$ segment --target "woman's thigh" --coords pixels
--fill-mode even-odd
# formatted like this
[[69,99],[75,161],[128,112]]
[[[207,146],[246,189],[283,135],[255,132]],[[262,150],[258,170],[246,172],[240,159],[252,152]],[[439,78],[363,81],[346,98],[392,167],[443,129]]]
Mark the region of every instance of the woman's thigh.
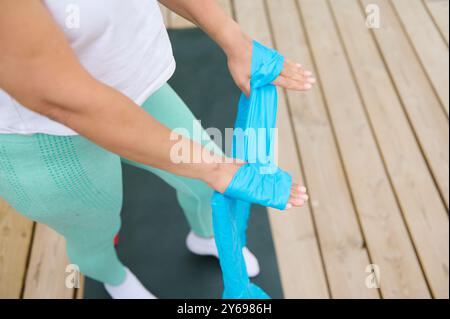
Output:
[[[178,200],[186,216],[192,230],[201,236],[208,237],[213,235],[211,216],[211,207],[210,202],[213,191],[202,181],[179,176],[145,165],[124,159],[122,159],[123,162],[146,170],[156,175],[162,179],[176,190]],[[177,94],[168,84],[166,84],[146,100],[142,106],[146,111],[164,125],[171,129],[177,129],[188,137],[199,143],[205,144],[207,148],[218,154],[222,154],[221,149],[211,141],[210,137],[181,98]]]
[[84,231],[88,232],[93,230],[109,232],[112,236],[120,228],[120,212],[122,201],[122,182],[120,158],[80,136],[55,136],[43,134],[25,135],[9,135],[0,135],[0,195],[18,211],[27,217],[31,219],[48,225],[65,236],[76,236]]
[[[145,101],[142,106],[147,112],[164,125],[171,129],[178,129],[184,131],[192,139],[199,143],[207,144],[208,148],[212,150],[218,154],[222,154],[221,149],[211,141],[210,137],[184,102],[172,88],[166,83]],[[213,192],[205,183],[201,181],[179,176],[173,174],[159,169],[122,158],[123,162],[143,169],[152,172],[161,178],[178,191],[195,198],[201,202],[209,202]]]
[[185,132],[189,138],[197,142],[205,145],[205,144],[218,154],[222,154],[222,150],[218,146],[211,142],[210,136],[202,127],[200,123],[186,104],[174,90],[167,83],[147,99],[142,106],[147,112],[167,127],[173,130],[178,129],[182,132]]

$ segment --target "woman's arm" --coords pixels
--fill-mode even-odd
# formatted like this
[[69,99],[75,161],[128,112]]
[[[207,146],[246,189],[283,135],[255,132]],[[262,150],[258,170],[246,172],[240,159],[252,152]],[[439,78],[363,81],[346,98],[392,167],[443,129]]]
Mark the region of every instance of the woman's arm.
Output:
[[[232,76],[237,85],[245,94],[249,95],[250,91],[250,79],[252,48],[252,42],[250,37],[246,35],[237,23],[219,6],[215,0],[159,0],[163,5],[202,28],[224,51],[228,58],[228,65]],[[287,89],[302,91],[311,89],[316,80],[312,77],[312,73],[302,68],[301,65],[290,60],[286,59],[284,68],[280,75],[274,82],[274,84]]]
[[[203,180],[216,190],[224,191],[237,169],[236,165],[210,163],[174,164],[170,158],[170,150],[177,141],[170,141],[171,130],[161,124],[129,99],[117,91],[97,81],[83,68],[58,27],[40,0],[19,1],[15,0],[1,0],[0,5],[0,87],[28,108],[66,125],[95,143],[115,153],[132,160],[159,168],[180,175]],[[179,136],[190,150],[202,152],[203,147],[199,144]]]
[[210,37],[220,45],[225,52],[231,54],[234,49],[234,44],[238,44],[251,47],[251,40],[248,36],[244,34],[239,26],[218,4],[215,0],[159,0],[163,5],[192,22],[203,29]]

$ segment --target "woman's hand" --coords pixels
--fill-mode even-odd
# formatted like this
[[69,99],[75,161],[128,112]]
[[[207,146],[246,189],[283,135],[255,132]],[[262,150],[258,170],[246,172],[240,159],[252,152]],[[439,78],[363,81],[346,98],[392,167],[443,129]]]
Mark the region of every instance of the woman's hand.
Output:
[[[230,161],[228,158],[228,164],[227,161],[220,163],[216,165],[214,170],[205,175],[204,181],[213,189],[223,194],[227,189],[230,183],[238,171],[244,163],[243,161],[239,160]],[[289,199],[287,205],[285,209],[287,210],[296,207],[302,207],[309,199],[306,188],[296,183],[293,183],[290,190],[290,194]]]
[[[228,58],[228,66],[231,74],[237,86],[248,96],[250,95],[250,84],[252,53],[252,40],[244,34],[241,34],[237,40],[233,41],[233,44],[225,51]],[[287,59],[285,59],[284,67],[279,77],[272,83],[286,89],[300,91],[304,91],[309,90],[316,81],[311,72],[306,70],[299,64]]]
[[[237,23],[213,0],[198,0],[194,1],[178,0],[158,0],[164,5],[202,28],[224,51],[228,58],[228,66],[235,83],[248,97],[250,93],[250,79],[252,52],[252,40],[245,34]],[[313,77],[311,72],[307,71],[300,65],[286,58],[284,68],[280,76],[272,83],[283,88],[300,91],[310,90],[316,81]]]

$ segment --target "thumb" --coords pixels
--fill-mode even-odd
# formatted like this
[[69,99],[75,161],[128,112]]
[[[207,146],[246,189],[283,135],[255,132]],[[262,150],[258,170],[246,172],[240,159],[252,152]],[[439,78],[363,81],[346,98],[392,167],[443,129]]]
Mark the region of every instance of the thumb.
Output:
[[250,97],[251,89],[250,85],[250,81],[245,81],[241,87],[240,88],[242,91],[246,96],[248,98]]

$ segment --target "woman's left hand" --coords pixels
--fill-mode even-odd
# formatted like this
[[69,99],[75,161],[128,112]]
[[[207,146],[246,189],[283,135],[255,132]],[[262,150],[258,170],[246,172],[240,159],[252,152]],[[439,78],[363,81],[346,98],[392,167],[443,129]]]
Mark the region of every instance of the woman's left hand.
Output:
[[[237,86],[248,96],[250,95],[250,84],[252,52],[252,42],[250,38],[244,36],[239,42],[235,42],[234,48],[227,53],[229,70]],[[284,68],[278,78],[274,80],[273,84],[289,90],[304,91],[311,89],[316,80],[310,71],[306,70],[299,64],[285,58]]]

